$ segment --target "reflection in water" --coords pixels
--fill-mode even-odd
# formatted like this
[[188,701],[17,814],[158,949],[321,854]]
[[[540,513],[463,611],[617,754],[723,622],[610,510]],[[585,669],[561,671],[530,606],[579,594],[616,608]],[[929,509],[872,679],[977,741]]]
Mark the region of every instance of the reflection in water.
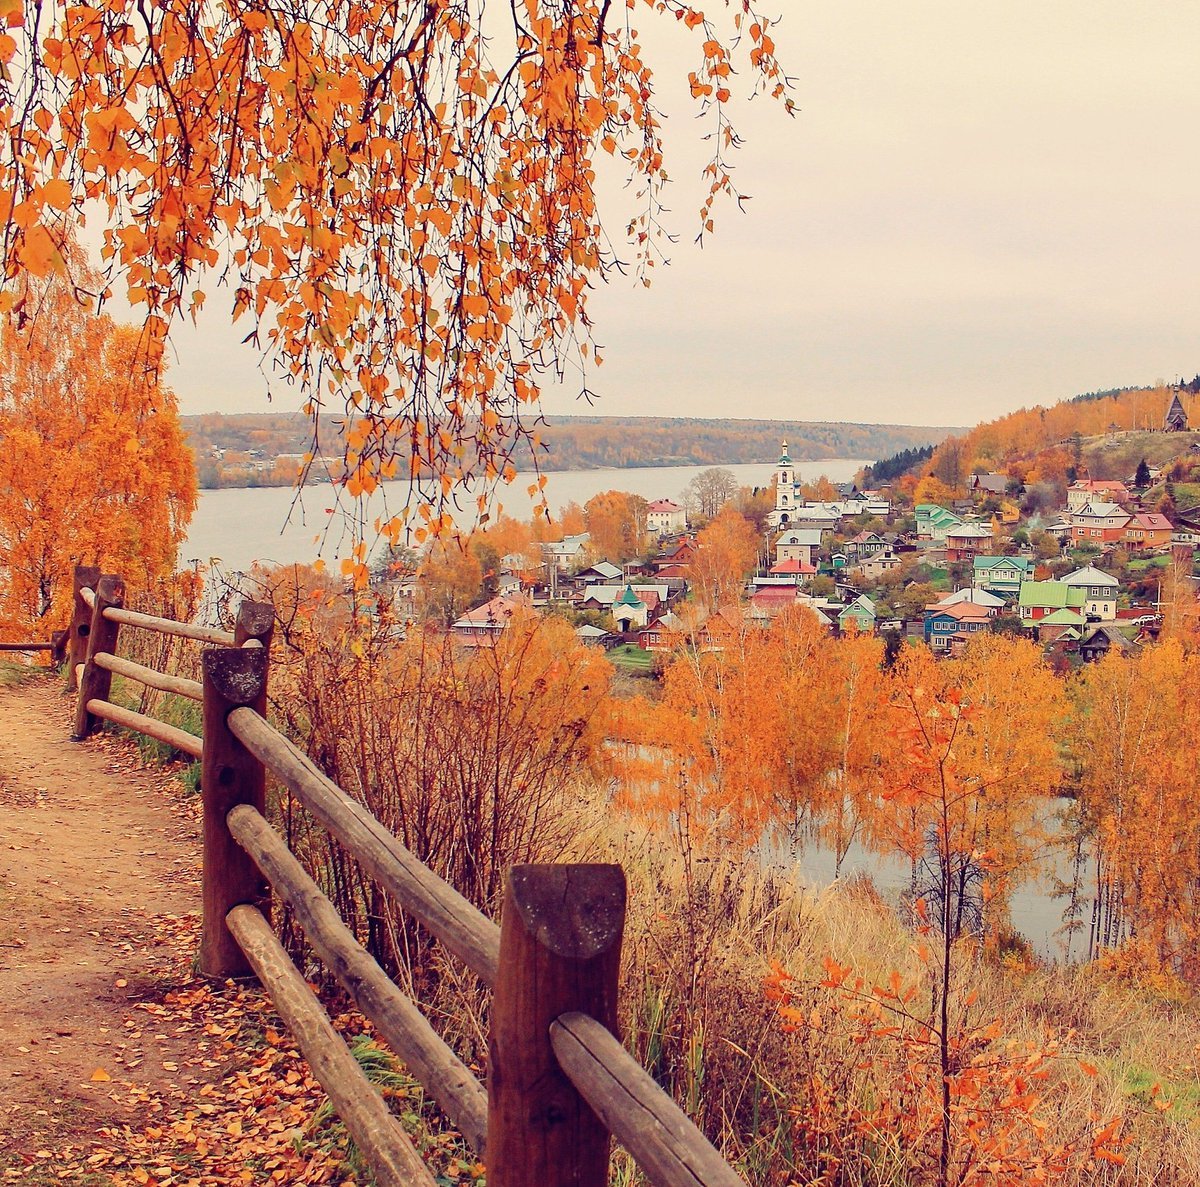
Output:
[[[1010,896],[1012,926],[1041,958],[1058,961],[1080,960],[1086,956],[1086,933],[1082,939],[1064,927],[1064,913],[1070,906],[1070,888],[1075,877],[1074,855],[1056,840],[1061,836],[1062,818],[1071,801],[1062,797],[1043,801],[1043,809],[1033,825],[1044,838],[1017,889]],[[879,854],[856,842],[851,844],[837,872],[835,854],[829,846],[811,838],[794,847],[777,840],[764,842],[759,851],[763,862],[797,871],[804,882],[818,889],[837,881],[866,876],[889,902],[899,905],[910,889],[912,873],[908,858]],[[1086,884],[1079,892],[1085,900],[1090,898]]]

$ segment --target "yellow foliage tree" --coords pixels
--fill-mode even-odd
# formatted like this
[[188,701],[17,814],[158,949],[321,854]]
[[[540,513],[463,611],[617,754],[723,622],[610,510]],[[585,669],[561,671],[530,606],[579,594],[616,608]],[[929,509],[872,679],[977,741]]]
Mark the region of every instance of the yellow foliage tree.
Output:
[[[65,627],[71,612],[72,569],[75,564],[93,564],[124,576],[135,589],[171,574],[197,497],[193,457],[185,442],[173,394],[138,366],[137,332],[93,311],[88,297],[59,279],[46,279],[30,286],[30,321],[22,331],[9,321],[0,330],[0,597],[0,629],[10,636]],[[88,272],[77,249],[69,249],[78,281],[100,288],[98,278]]]
[[[437,0],[334,0],[289,6],[198,3],[55,5],[9,0],[0,7],[0,225],[4,281],[0,307],[21,316],[30,305],[19,278],[65,274],[63,225],[97,215],[104,220],[104,256],[144,318],[149,357],[159,357],[172,320],[204,306],[206,272],[229,276],[233,318],[247,318],[250,339],[305,391],[312,416],[333,401],[352,412],[344,442],[345,484],[351,494],[367,493],[402,469],[434,480],[415,536],[452,528],[446,502],[457,480],[512,480],[519,445],[540,453],[535,423],[541,383],[574,365],[588,381],[594,362],[587,301],[596,281],[619,264],[603,233],[595,192],[599,160],[611,155],[644,191],[645,204],[630,225],[631,253],[643,279],[661,247],[661,188],[667,179],[655,82],[635,29],[643,23],[609,0],[463,4]],[[717,196],[737,196],[728,155],[737,144],[727,107],[736,89],[790,100],[767,17],[753,0],[722,4],[713,15],[672,0],[635,4],[648,23],[678,23],[695,49],[690,91],[713,128],[700,232],[711,232]],[[383,525],[391,544],[401,542],[410,521],[400,514]]]

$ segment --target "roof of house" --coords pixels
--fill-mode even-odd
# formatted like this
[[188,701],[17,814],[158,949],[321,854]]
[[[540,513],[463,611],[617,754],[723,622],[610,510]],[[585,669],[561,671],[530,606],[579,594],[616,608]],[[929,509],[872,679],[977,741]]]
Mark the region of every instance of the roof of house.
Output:
[[817,570],[814,566],[795,559],[786,559],[777,562],[770,567],[769,572],[778,575],[788,574],[809,575],[815,574]]
[[931,617],[947,617],[959,622],[966,621],[976,621],[986,619],[991,616],[991,608],[980,604],[965,601],[953,604],[939,603],[925,607],[926,614]]
[[670,513],[682,511],[684,509],[672,500],[668,499],[659,499],[648,504],[646,512]]
[[787,545],[800,545],[814,547],[821,547],[821,531],[814,529],[805,530],[791,530],[782,534],[775,542],[776,547]]
[[575,633],[578,638],[585,640],[596,640],[609,637],[611,633],[600,627],[585,623],[575,628]]
[[1071,586],[1119,586],[1119,580],[1114,576],[1105,573],[1092,565],[1087,565],[1068,574],[1060,579],[1062,583]]
[[608,579],[617,578],[622,575],[622,568],[606,560],[600,560],[581,572],[578,576],[585,577],[589,574],[594,573],[603,578]]
[[501,595],[463,614],[452,624],[456,628],[469,628],[481,626],[491,626],[501,629],[519,608],[528,607],[528,603],[519,597]]
[[560,541],[543,544],[544,549],[554,555],[574,555],[585,547],[589,539],[587,532],[575,535],[567,536]]
[[673,612],[669,611],[660,617],[650,622],[642,629],[646,631],[680,631],[684,629],[683,620]]
[[653,608],[658,602],[667,600],[670,592],[668,586],[660,584],[640,584],[636,587],[627,582],[626,586],[595,584],[588,587],[585,601],[594,601],[601,605],[614,605],[623,599],[627,591],[637,595],[638,600]]
[[1172,530],[1172,524],[1166,516],[1155,512],[1133,512],[1132,519],[1138,526],[1148,530]]
[[1033,559],[1028,557],[994,556],[977,555],[973,559],[973,570],[977,572],[1009,567],[1025,572],[1030,571],[1034,565]]
[[991,527],[987,525],[976,523],[962,523],[956,526],[949,528],[946,534],[948,538],[977,539],[992,538],[993,534]]
[[1129,514],[1121,506],[1115,503],[1099,501],[1090,501],[1069,514],[1074,518],[1082,517],[1091,518],[1110,518],[1124,515],[1128,520]]
[[1085,631],[1081,643],[1084,647],[1096,645],[1098,636],[1102,636],[1108,640],[1110,645],[1115,646],[1120,650],[1126,651],[1133,650],[1136,645],[1125,635],[1121,629],[1111,624],[1096,624],[1089,629]]
[[877,611],[874,603],[866,594],[860,594],[850,603],[844,607],[838,615],[839,619],[845,616],[857,616],[866,614],[872,617],[877,617]]
[[633,592],[631,584],[627,584],[625,589],[618,598],[616,598],[613,604],[621,606],[642,606],[646,604]]
[[1085,479],[1074,482],[1069,489],[1078,491],[1101,492],[1106,491],[1119,492],[1127,494],[1127,489],[1124,483],[1118,480],[1106,480]]
[[1031,608],[1038,607],[1050,608],[1081,607],[1087,598],[1085,588],[1068,585],[1060,581],[1048,580],[1046,581],[1029,581],[1021,584],[1018,602],[1019,606]]
[[1063,625],[1078,626],[1083,625],[1086,620],[1078,611],[1065,607],[1054,611],[1039,620],[1039,625]]
[[995,609],[1007,605],[1004,599],[985,590],[967,587],[959,590],[940,599],[934,605],[942,607],[966,603],[990,609]]
[[973,480],[973,486],[978,489],[982,489],[992,493],[1001,494],[1005,492],[1010,478],[1006,474],[993,472],[976,475]]

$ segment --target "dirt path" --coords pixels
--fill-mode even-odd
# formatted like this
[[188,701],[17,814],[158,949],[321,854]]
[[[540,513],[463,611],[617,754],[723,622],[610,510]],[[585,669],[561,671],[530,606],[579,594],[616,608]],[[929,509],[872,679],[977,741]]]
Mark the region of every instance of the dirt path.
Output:
[[182,1041],[155,1031],[154,1017],[136,1006],[157,999],[181,977],[178,945],[169,944],[172,927],[192,927],[198,902],[198,828],[171,775],[143,767],[131,742],[101,735],[81,745],[69,741],[71,704],[60,680],[39,677],[15,688],[0,688],[0,1164],[68,1134],[84,1141],[102,1125],[130,1120],[128,1098],[114,1092],[118,1081],[156,1091],[179,1089]]

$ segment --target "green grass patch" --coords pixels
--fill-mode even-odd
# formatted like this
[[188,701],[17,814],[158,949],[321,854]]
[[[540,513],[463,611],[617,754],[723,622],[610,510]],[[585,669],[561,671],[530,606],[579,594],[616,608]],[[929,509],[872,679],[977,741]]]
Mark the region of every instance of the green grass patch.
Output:
[[655,661],[655,653],[644,650],[635,644],[625,643],[612,649],[607,652],[609,659],[617,666],[629,671],[648,675],[653,672]]
[[0,687],[9,688],[19,687],[30,680],[46,673],[46,669],[37,668],[5,660],[0,662]]
[[[150,706],[148,715],[198,737],[202,735],[202,705],[188,698],[162,692]],[[169,745],[135,731],[109,724],[109,728],[115,729],[134,740],[140,753],[149,761],[157,765],[165,765],[188,757]],[[109,699],[115,704],[134,711],[143,711],[140,697],[141,685],[114,675]],[[199,761],[191,761],[179,772],[179,780],[189,792],[199,793],[200,765]]]
[[1125,1094],[1145,1107],[1155,1107],[1179,1117],[1194,1120],[1200,1113],[1200,1081],[1195,1076],[1186,1079],[1167,1077],[1155,1074],[1151,1069],[1135,1063],[1115,1070],[1118,1083]]
[[1143,571],[1152,568],[1165,568],[1169,566],[1171,561],[1170,556],[1162,556],[1142,557],[1130,560],[1127,567],[1131,571]]

